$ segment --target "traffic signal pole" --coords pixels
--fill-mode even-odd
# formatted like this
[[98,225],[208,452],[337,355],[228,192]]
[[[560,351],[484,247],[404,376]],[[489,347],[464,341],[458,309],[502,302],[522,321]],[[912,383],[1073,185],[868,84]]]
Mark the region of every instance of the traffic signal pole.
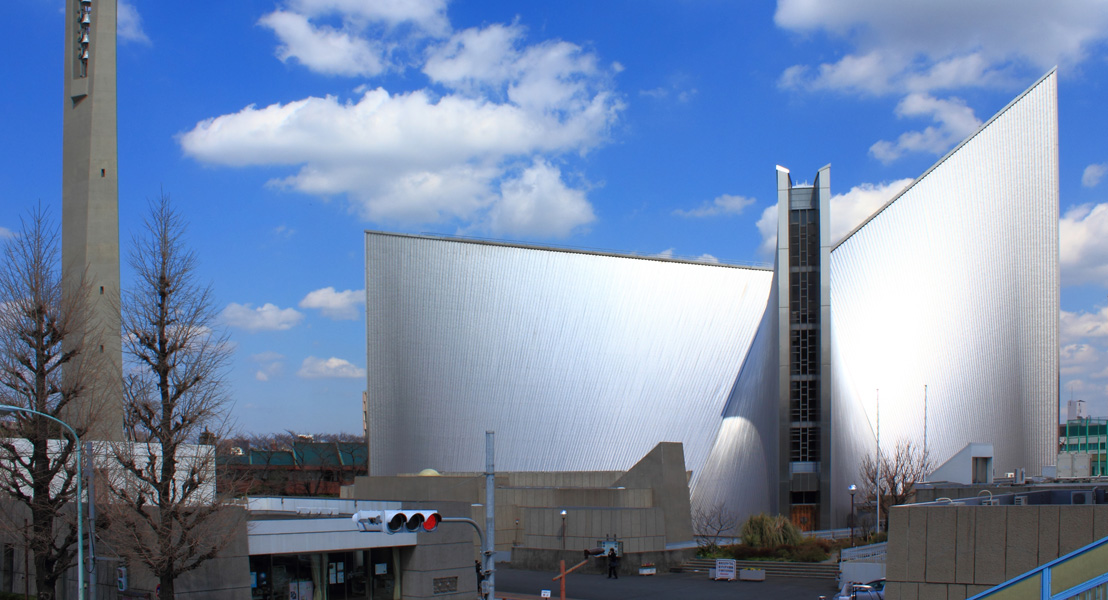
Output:
[[486,431],[486,521],[484,535],[478,524],[471,519],[456,517],[442,517],[437,510],[365,510],[354,513],[351,517],[358,530],[364,532],[377,532],[398,533],[403,531],[416,532],[421,529],[425,532],[434,531],[439,522],[446,523],[468,523],[476,530],[481,544],[483,560],[482,569],[484,589],[479,591],[486,600],[495,600],[495,492],[494,431]]

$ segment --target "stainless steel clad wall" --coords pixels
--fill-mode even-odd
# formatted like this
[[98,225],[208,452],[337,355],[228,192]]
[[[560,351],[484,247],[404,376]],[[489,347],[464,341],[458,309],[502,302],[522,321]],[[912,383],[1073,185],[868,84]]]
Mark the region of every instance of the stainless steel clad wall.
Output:
[[[777,510],[780,481],[778,376],[781,356],[772,270],[546,248],[372,232],[366,233],[368,417],[372,475],[410,473],[429,468],[460,473],[484,470],[484,431],[497,431],[497,469],[507,471],[623,470],[663,441],[683,442],[695,509],[720,504],[739,515]],[[998,472],[1024,467],[1033,475],[1052,462],[1058,405],[1058,152],[1055,72],[1050,72],[830,251],[831,411],[831,478],[819,478],[831,506],[829,527],[844,526],[861,456],[874,450],[879,396],[882,449],[889,452],[902,439],[925,443],[937,465],[971,442],[992,443]]]
[[428,467],[444,471],[481,471],[484,467],[484,431],[496,430],[497,470],[616,470],[629,468],[660,441],[683,442],[687,467],[697,473],[717,435],[726,403],[766,306],[772,274],[769,270],[367,232],[367,380],[372,474],[412,473]]
[[859,454],[874,451],[879,396],[882,451],[889,452],[900,438],[924,443],[924,389],[927,385],[927,446],[937,466],[970,442],[986,442],[994,445],[998,475],[1020,466],[1037,475],[1044,464],[1053,464],[1058,406],[1058,322],[1059,312],[1058,223],[1059,212],[1056,77],[1052,71],[998,114],[831,251],[831,283],[834,379],[836,488],[845,489],[856,477]]

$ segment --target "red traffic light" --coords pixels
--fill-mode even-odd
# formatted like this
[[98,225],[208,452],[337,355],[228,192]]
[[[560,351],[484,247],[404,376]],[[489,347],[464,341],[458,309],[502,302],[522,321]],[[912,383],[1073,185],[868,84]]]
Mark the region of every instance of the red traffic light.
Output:
[[430,510],[403,510],[399,511],[384,511],[385,529],[387,533],[416,532],[420,531],[429,532],[434,531],[442,520],[441,516],[438,511]]

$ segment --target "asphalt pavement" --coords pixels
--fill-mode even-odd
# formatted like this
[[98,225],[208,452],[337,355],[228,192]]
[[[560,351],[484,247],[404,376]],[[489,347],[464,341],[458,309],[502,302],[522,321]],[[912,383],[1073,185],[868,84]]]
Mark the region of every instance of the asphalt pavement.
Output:
[[[822,579],[778,577],[768,576],[765,582],[715,581],[708,579],[707,574],[662,573],[652,576],[642,576],[624,573],[617,579],[608,579],[605,574],[572,573],[567,576],[566,589],[566,600],[740,600],[747,599],[816,600],[822,595],[831,598],[837,590],[832,580]],[[557,572],[522,571],[498,567],[496,573],[496,597],[508,600],[541,600],[543,590],[550,590],[550,598],[559,599],[559,582],[551,580]]]

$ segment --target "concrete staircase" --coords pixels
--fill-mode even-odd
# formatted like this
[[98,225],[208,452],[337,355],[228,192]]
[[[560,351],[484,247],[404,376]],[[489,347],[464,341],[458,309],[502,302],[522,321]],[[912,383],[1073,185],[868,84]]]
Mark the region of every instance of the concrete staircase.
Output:
[[[765,570],[767,577],[790,577],[827,579],[833,581],[837,579],[839,568],[838,563],[808,563],[765,561],[748,561],[740,560],[736,562],[736,569],[752,568]],[[690,559],[673,571],[685,573],[702,573],[707,575],[710,569],[715,567],[715,559]]]

